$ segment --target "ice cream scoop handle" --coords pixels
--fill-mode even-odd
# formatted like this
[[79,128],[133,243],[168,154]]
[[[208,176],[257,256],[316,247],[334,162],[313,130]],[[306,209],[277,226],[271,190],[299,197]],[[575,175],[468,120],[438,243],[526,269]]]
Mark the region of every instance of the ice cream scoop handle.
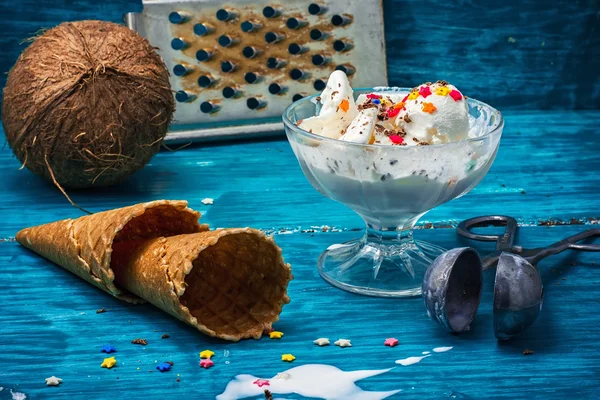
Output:
[[536,254],[526,259],[532,264],[535,264],[549,256],[557,254],[565,250],[569,249],[583,251],[600,252],[600,244],[580,244],[576,242],[589,238],[600,236],[600,229],[590,229],[564,239],[541,250]]

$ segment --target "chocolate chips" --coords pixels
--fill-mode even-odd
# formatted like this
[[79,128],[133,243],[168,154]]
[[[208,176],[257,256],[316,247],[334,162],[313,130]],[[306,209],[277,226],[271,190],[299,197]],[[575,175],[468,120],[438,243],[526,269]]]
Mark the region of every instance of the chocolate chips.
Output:
[[138,338],[135,339],[131,341],[132,344],[147,345],[148,343],[146,339]]
[[408,113],[404,115],[403,120],[406,122],[404,123],[409,123],[413,121],[411,119],[408,114]]

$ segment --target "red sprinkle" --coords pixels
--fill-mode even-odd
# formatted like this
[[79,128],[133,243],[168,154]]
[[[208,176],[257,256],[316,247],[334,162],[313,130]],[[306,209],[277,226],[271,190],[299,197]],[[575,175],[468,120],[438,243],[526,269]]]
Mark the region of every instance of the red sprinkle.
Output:
[[452,90],[449,94],[455,101],[458,101],[462,99],[462,96],[460,92],[456,90]]
[[404,140],[401,136],[397,135],[392,135],[388,138],[395,144],[401,144],[405,141]]
[[398,115],[400,111],[400,108],[391,108],[387,110],[388,117],[390,118],[394,117]]
[[422,86],[419,91],[419,94],[424,98],[425,98],[432,94],[429,86]]
[[381,96],[373,93],[369,93],[371,94],[367,94],[366,97],[369,99],[381,99]]
[[409,95],[406,95],[402,100],[401,102],[404,103],[406,103],[407,100]]

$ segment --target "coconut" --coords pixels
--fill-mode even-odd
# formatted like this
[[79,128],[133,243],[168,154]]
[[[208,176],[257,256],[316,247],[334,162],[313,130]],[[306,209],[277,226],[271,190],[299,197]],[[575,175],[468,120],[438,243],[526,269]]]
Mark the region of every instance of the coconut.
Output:
[[174,111],[174,101],[169,82],[169,74],[161,58],[147,40],[128,28],[114,23],[99,21],[80,21],[64,23],[43,33],[23,52],[9,74],[4,93],[2,120],[9,145],[23,165],[38,175],[51,179],[60,187],[79,188],[110,185],[122,180],[141,168],[158,152]]

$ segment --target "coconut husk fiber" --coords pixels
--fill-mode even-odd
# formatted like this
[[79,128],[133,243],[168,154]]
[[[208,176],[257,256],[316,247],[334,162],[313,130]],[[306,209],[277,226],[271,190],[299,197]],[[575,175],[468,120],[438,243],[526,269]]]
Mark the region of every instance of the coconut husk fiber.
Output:
[[84,279],[95,286],[123,300],[136,303],[146,301],[208,335],[232,341],[248,338],[258,338],[277,321],[284,305],[288,303],[287,286],[292,277],[290,266],[284,263],[280,248],[262,232],[249,228],[210,230],[198,222],[199,213],[188,208],[186,202],[161,200],[52,223],[22,230],[17,235],[18,242]]
[[124,26],[104,21],[80,21],[63,23],[35,38],[29,47],[25,49],[9,73],[3,99],[2,120],[9,145],[23,165],[36,174],[49,179],[66,188],[81,188],[110,185],[119,182],[144,166],[159,149],[174,111],[174,101],[169,82],[169,74],[161,58],[146,39]]

